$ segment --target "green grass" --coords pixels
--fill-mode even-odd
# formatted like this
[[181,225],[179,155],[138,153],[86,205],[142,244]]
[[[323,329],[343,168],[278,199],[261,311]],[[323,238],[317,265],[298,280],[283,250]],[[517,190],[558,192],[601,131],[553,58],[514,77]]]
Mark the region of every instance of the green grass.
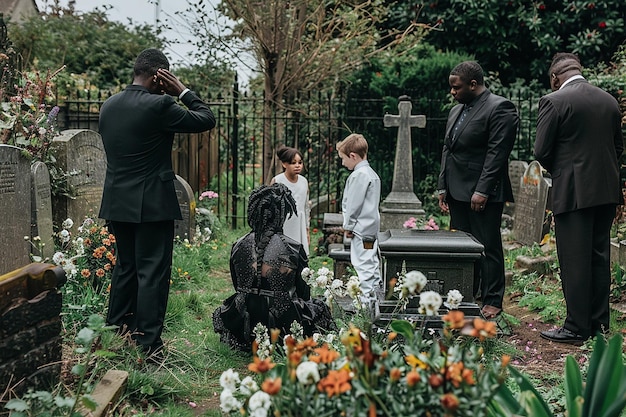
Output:
[[[91,365],[91,378],[89,382],[92,387],[108,369],[126,370],[129,374],[128,385],[116,408],[118,416],[219,416],[219,377],[227,368],[233,368],[246,375],[250,356],[232,350],[221,343],[212,326],[212,313],[233,290],[229,272],[229,257],[232,243],[248,231],[243,230],[222,230],[210,241],[198,246],[182,242],[175,244],[171,289],[163,336],[167,349],[167,359],[160,365],[148,364],[136,347],[110,332],[103,335],[99,342],[102,348],[113,352],[116,356],[109,358],[100,358]],[[565,307],[558,274],[542,276],[535,274],[515,274],[512,285],[507,288],[507,293],[517,295],[519,303],[537,312],[545,322],[559,323],[564,317]],[[64,320],[66,345],[71,349],[74,336],[90,312],[95,309],[104,314],[102,299],[95,299],[94,304],[83,308],[70,308],[66,306]],[[563,375],[545,375],[535,384],[550,402],[558,402],[562,395],[560,387]],[[484,346],[488,356],[497,357],[506,354],[515,357],[520,353],[501,338],[486,341]],[[517,249],[506,253],[507,269],[513,269],[515,258],[520,255],[536,256],[545,255],[538,246]],[[311,269],[333,268],[333,260],[326,256],[316,256],[312,246],[309,264]],[[624,327],[623,321],[613,316],[610,329],[615,332]],[[338,326],[346,328],[351,318],[338,313]],[[514,327],[519,324],[513,316],[506,317],[507,324]],[[76,293],[71,299],[72,305],[78,305],[79,298]],[[311,235],[312,242],[317,242],[320,232]],[[78,356],[69,359],[71,368],[73,359],[80,360]],[[189,403],[195,403],[200,407],[193,409]],[[355,315],[351,321],[359,320]],[[354,322],[357,326],[365,324]]]

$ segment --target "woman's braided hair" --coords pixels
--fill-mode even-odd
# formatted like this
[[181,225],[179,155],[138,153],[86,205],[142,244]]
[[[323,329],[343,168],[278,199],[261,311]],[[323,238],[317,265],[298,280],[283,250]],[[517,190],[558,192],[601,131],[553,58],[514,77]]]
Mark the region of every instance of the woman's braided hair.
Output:
[[[255,234],[255,239],[257,255],[257,259],[263,259],[263,255],[266,247],[273,235],[277,233],[283,233],[283,224],[288,215],[297,215],[296,203],[290,190],[283,184],[277,183],[269,186],[262,185],[252,191],[249,198],[248,215],[248,223]],[[261,261],[257,264],[260,268]]]

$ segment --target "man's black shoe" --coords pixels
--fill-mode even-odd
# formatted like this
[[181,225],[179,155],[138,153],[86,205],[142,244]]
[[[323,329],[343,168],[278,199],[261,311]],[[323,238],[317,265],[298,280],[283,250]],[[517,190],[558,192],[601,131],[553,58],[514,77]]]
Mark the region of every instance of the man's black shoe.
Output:
[[587,339],[582,336],[574,333],[562,327],[561,327],[554,330],[542,331],[540,335],[545,339],[560,343],[565,343],[580,346]]

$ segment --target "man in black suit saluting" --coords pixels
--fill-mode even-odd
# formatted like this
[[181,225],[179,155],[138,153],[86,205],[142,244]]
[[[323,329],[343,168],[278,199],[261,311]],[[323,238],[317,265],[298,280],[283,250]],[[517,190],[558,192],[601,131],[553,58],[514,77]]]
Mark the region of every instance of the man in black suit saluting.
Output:
[[519,122],[517,111],[512,102],[491,92],[485,87],[483,71],[478,62],[466,61],[456,66],[451,72],[449,78],[450,92],[458,104],[449,113],[442,155],[441,170],[438,181],[439,205],[442,210],[451,214],[450,227],[472,234],[484,247],[484,253],[474,279],[474,296],[480,291],[483,305],[480,313],[487,319],[492,319],[501,314],[505,285],[504,257],[500,229],[503,208],[506,201],[514,201],[508,171],[508,159],[513,147]]
[[[175,219],[182,219],[175,191],[171,154],[175,132],[203,132],[215,127],[215,118],[208,105],[181,83],[169,70],[169,62],[161,51],[148,48],[139,54],[135,62],[133,84],[106,100],[100,111],[99,128],[106,152],[107,169],[99,217],[105,219],[116,239],[117,258],[112,277],[107,323],[119,326],[122,333],[128,332],[149,356],[161,351],[163,344],[161,337],[167,304],[171,271]],[[172,96],[177,97],[186,107],[179,105]]]
[[581,74],[582,68],[577,56],[570,53],[558,53],[553,58],[549,73],[552,93],[540,98],[534,151],[536,159],[552,174],[552,210],[554,215],[557,253],[560,265],[562,286],[567,308],[567,315],[562,328],[541,332],[543,338],[557,342],[578,344],[600,332],[609,331],[610,255],[610,229],[616,213],[615,207],[623,201],[620,182],[619,160],[623,150],[621,114],[617,100],[608,93],[588,83]]

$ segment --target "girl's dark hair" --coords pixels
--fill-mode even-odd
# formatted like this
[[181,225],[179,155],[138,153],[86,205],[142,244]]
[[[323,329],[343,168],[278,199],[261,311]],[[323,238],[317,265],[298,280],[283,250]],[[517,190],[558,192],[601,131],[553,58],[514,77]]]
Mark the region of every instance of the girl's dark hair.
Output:
[[304,159],[302,153],[298,149],[291,147],[282,146],[276,150],[277,156],[281,162],[286,163],[291,163],[296,155],[300,156],[301,159]]
[[257,250],[263,251],[272,235],[283,232],[283,225],[288,215],[297,215],[296,203],[290,190],[283,184],[276,183],[272,185],[262,185],[252,191],[249,198],[248,215],[248,223],[255,234],[255,239],[257,246]]

